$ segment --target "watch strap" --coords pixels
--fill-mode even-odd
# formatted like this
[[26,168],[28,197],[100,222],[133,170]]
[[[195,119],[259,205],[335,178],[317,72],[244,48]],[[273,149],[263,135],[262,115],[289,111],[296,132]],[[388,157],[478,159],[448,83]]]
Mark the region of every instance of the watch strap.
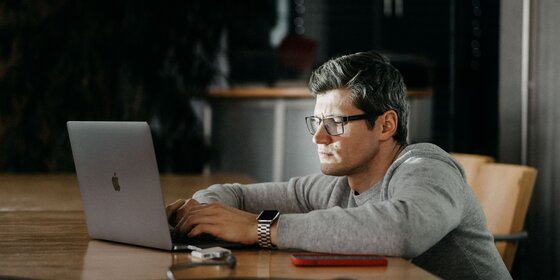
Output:
[[271,241],[271,224],[269,223],[258,223],[257,234],[258,232],[258,245],[264,248],[275,248]]

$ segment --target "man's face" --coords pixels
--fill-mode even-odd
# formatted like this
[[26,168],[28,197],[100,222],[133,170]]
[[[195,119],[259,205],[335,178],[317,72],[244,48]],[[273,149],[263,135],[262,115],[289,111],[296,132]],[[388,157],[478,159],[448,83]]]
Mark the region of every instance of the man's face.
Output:
[[[342,176],[354,175],[362,172],[366,172],[372,167],[373,161],[379,150],[378,133],[376,129],[370,130],[367,126],[366,120],[357,120],[348,122],[344,124],[344,133],[340,135],[334,136],[328,134],[323,124],[319,128],[313,136],[313,141],[317,146],[322,172],[327,175]],[[353,105],[350,98],[350,94],[348,90],[332,90],[317,96],[314,112],[315,117],[345,116],[365,114],[364,112]]]

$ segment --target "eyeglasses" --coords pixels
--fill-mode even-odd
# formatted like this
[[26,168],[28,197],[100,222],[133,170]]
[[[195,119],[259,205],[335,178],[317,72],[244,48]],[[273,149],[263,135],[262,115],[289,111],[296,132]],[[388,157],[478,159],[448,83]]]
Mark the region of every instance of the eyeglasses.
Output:
[[348,122],[357,120],[368,119],[374,117],[374,115],[368,114],[360,114],[362,115],[342,116],[335,116],[323,118],[311,116],[305,118],[308,130],[314,136],[322,122],[326,130],[329,135],[334,136],[340,135],[344,133],[344,125]]

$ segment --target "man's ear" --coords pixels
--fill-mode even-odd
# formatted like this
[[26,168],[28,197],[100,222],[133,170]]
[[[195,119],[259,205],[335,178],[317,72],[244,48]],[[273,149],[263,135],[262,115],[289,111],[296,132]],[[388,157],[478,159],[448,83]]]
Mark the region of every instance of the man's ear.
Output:
[[398,121],[398,117],[397,113],[393,110],[389,110],[382,114],[378,120],[379,121],[381,121],[382,127],[382,131],[380,136],[380,140],[387,140],[393,137],[394,133],[395,135],[397,131]]

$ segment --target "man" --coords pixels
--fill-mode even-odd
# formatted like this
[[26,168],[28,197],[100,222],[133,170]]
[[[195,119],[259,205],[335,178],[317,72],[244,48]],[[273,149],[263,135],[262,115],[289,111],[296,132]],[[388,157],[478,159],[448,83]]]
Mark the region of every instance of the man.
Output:
[[[192,237],[206,232],[225,240],[249,244],[259,243],[262,247],[293,248],[319,252],[379,254],[409,258],[414,263],[443,278],[496,279],[511,278],[493,242],[493,238],[486,228],[484,214],[466,181],[462,168],[444,151],[432,144],[406,145],[408,109],[405,86],[401,74],[391,66],[385,57],[375,52],[364,52],[332,59],[313,72],[310,81],[310,89],[316,100],[314,115],[305,119],[318,149],[322,174],[293,178],[283,183],[267,183],[242,186],[237,184],[215,185],[198,192],[190,200],[180,200],[167,207],[168,215],[176,229]],[[256,217],[264,208],[279,211],[267,211]]]

